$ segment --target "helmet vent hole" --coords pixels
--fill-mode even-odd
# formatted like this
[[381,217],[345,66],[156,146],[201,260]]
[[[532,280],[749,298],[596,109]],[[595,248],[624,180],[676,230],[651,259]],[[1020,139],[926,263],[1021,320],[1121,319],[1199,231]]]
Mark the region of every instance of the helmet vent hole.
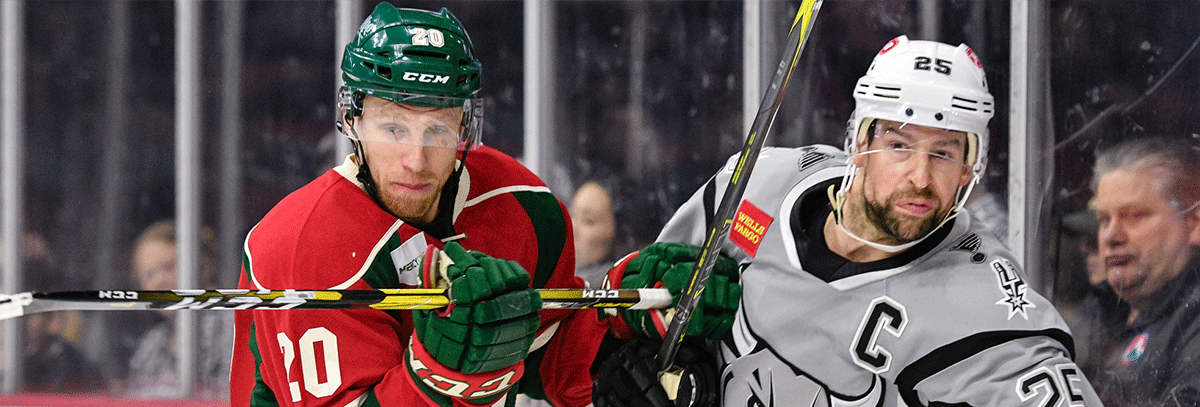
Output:
[[911,116],[915,113],[914,112],[911,108],[907,108],[905,111],[905,113],[907,116]]
[[383,77],[387,79],[391,79],[391,68],[384,66],[379,66],[373,63],[367,62],[362,62],[362,64],[366,69],[370,70]]
[[979,105],[987,106],[989,104],[985,102],[983,103],[977,100],[968,99],[957,96],[952,98],[951,107],[968,111],[972,112],[976,112],[980,110]]
[[405,56],[418,57],[424,57],[445,60],[449,60],[449,55],[444,53],[425,51],[427,50],[417,50],[405,50]]

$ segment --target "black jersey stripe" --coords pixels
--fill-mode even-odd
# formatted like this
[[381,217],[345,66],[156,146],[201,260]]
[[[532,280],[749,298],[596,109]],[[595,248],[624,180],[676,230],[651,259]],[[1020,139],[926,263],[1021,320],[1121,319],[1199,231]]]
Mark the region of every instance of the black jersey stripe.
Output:
[[[920,382],[953,365],[995,346],[1023,338],[1042,336],[1053,338],[1063,344],[1074,360],[1075,354],[1072,336],[1060,329],[1051,328],[1037,331],[997,331],[981,332],[940,347],[905,367],[896,377],[895,383],[901,397],[909,406],[923,406],[918,397],[915,388]],[[952,405],[941,403],[930,403],[929,407]]]

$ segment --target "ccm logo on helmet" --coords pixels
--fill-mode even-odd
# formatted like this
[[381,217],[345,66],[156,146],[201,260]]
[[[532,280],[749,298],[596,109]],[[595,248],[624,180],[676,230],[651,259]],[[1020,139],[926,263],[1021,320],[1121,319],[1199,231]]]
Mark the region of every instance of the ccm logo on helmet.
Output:
[[449,76],[437,75],[424,73],[410,72],[405,72],[402,76],[402,80],[413,82],[411,81],[426,83],[435,83],[448,84]]

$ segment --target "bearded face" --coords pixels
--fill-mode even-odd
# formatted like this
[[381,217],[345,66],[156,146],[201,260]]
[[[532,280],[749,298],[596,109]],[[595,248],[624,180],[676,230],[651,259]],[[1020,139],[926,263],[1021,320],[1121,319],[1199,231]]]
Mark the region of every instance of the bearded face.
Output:
[[945,220],[955,206],[959,190],[972,180],[971,168],[963,162],[966,142],[965,133],[916,125],[906,125],[880,119],[873,127],[873,136],[867,145],[860,145],[860,153],[851,158],[860,170],[852,183],[846,218],[850,229],[861,236],[877,243],[896,246],[918,240],[931,233]]
[[364,100],[363,114],[354,124],[354,132],[362,142],[364,158],[370,167],[373,180],[378,188],[379,198],[390,211],[401,219],[409,222],[428,223],[436,217],[442,190],[453,173],[457,155],[458,135],[454,130],[462,115],[460,108],[434,108],[403,105],[367,96]]
[[[868,223],[875,225],[881,235],[877,242],[890,245],[898,245],[913,241],[927,235],[937,228],[941,222],[948,214],[949,208],[944,206],[937,198],[933,191],[928,188],[918,189],[913,188],[894,192],[883,198],[882,202],[870,200],[864,193],[861,200],[864,216]],[[903,203],[913,202],[928,202],[927,209],[923,215],[900,209]]]

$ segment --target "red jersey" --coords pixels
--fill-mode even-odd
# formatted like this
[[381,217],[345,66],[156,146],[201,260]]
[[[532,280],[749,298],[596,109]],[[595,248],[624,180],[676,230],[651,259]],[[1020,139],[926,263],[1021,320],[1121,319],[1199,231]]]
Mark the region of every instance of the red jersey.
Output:
[[[246,310],[236,312],[236,334],[231,376],[231,404],[242,406],[278,405],[319,406],[373,405],[387,406],[470,405],[420,388],[403,363],[412,332],[411,312],[403,311],[359,310]],[[363,289],[418,287],[423,253],[429,244],[440,248],[444,242],[400,220],[378,207],[356,180],[357,165],[350,159],[284,198],[249,232],[245,244],[240,289]],[[537,177],[513,159],[489,147],[470,151],[454,206],[454,239],[467,249],[518,262],[531,274],[532,288],[583,288],[582,280],[575,277],[572,232],[567,210]],[[543,392],[557,406],[582,406],[590,404],[591,384],[590,368],[605,330],[594,310],[542,310],[540,330],[528,357],[522,382],[512,387],[512,392]]]

